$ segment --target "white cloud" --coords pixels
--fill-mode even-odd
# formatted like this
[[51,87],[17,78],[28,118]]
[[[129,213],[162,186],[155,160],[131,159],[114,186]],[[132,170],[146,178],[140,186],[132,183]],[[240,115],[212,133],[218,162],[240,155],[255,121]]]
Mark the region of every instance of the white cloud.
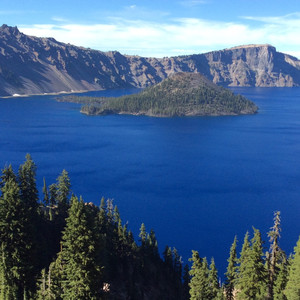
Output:
[[69,20],[64,18],[58,17],[52,17],[52,20],[59,23],[65,23],[69,22]]
[[[92,48],[104,51],[113,50],[117,50],[125,54],[137,54],[143,56],[153,56],[158,57],[197,53],[201,53],[213,50],[217,50],[244,44],[262,44],[269,43],[276,47],[278,51],[290,53],[299,57],[300,39],[298,38],[300,33],[300,20],[297,18],[298,14],[294,14],[288,16],[272,18],[261,18],[247,17],[247,23],[222,22],[191,18],[182,18],[163,23],[145,21],[141,20],[129,20],[119,18],[111,19],[110,23],[104,24],[87,25],[73,24],[48,24],[29,26],[20,26],[20,30],[27,34],[46,37],[54,37],[59,41]],[[251,25],[252,21],[256,24]]]
[[181,4],[183,6],[188,7],[192,7],[204,4],[208,3],[207,2],[207,0],[187,0],[185,1],[180,1],[179,4]]

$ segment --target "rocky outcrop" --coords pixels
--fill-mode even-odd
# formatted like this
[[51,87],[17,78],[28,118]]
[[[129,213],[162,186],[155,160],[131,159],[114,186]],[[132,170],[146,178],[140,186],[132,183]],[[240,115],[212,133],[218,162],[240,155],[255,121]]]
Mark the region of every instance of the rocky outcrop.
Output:
[[170,75],[177,72],[200,72],[217,84],[225,86],[300,86],[300,62],[297,58],[277,52],[275,48],[269,45],[253,45],[243,46],[202,54],[165,58],[147,58],[136,56],[123,55],[116,51],[110,52],[104,52],[75,46],[59,42],[52,38],[39,38],[25,35],[19,31],[17,27],[10,27],[4,24],[0,28],[0,96],[7,96],[17,94],[31,94],[67,92],[85,90],[94,90],[133,87],[146,87],[161,81]]

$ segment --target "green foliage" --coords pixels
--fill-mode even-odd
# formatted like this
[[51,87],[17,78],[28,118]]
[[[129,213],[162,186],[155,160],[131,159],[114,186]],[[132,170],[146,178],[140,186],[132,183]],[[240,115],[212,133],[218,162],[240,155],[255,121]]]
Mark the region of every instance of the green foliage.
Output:
[[273,288],[273,296],[274,300],[285,300],[287,299],[284,293],[288,278],[289,264],[289,263],[284,252],[282,252],[281,257],[278,262],[277,267],[276,277],[274,281]]
[[286,258],[285,254],[281,249],[279,245],[279,241],[281,229],[281,223],[280,212],[276,211],[274,214],[274,225],[269,229],[271,229],[268,233],[270,244],[270,249],[267,255],[267,262],[269,278],[268,279],[268,288],[269,298],[280,299],[284,299],[283,291],[285,287],[286,281]]
[[85,104],[80,111],[90,115],[96,115],[115,114],[119,113],[157,116],[164,117],[181,116],[228,115],[232,115],[250,113],[256,112],[257,108],[252,102],[240,95],[234,95],[230,90],[217,86],[199,74],[191,73],[178,73],[166,79],[157,85],[149,87],[138,94],[124,96],[117,98],[94,98],[70,96],[69,101],[79,102]]
[[236,251],[237,245],[237,238],[235,235],[234,241],[230,249],[230,256],[228,260],[228,263],[227,272],[225,273],[226,277],[225,289],[226,295],[226,299],[229,300],[234,300],[234,287],[237,276],[237,262],[238,264],[237,255],[237,249]]
[[62,281],[63,294],[63,298],[70,299],[96,299],[99,297],[101,286],[99,279],[101,274],[100,269],[97,265],[96,256],[96,234],[94,231],[94,220],[88,218],[87,209],[83,201],[73,197],[71,201],[71,205],[68,218],[66,220],[66,226],[62,238],[62,249],[61,254],[63,262],[63,273],[65,280]]
[[208,276],[209,272],[208,266],[206,258],[201,259],[198,252],[193,250],[192,253],[192,258],[190,259],[192,262],[192,266],[190,272],[191,279],[190,282],[190,299],[193,300],[205,300],[209,299],[210,295]]
[[27,154],[26,156],[26,160],[23,165],[20,166],[19,171],[19,181],[21,196],[21,198],[27,207],[33,214],[36,210],[38,201],[38,191],[36,185],[36,170],[37,168],[30,155],[31,154]]
[[218,274],[215,263],[214,259],[212,257],[211,262],[211,263],[209,267],[208,281],[209,287],[209,298],[207,299],[215,299],[217,296],[220,288],[219,287],[219,283]]
[[288,277],[288,281],[284,292],[285,296],[286,294],[287,300],[299,300],[300,298],[300,236],[294,250],[294,254],[292,259],[291,259],[289,272]]
[[74,196],[69,200],[71,184],[67,172],[63,171],[55,183],[47,187],[45,179],[43,188],[44,200],[38,205],[37,191],[35,183],[36,166],[29,155],[21,166],[17,177],[10,165],[2,170],[0,183],[0,300],[43,299],[47,300],[94,299],[171,299],[185,300],[190,299],[220,300],[227,299],[235,300],[260,299],[290,300],[299,299],[300,249],[300,238],[297,244],[293,258],[288,260],[279,246],[278,240],[280,236],[280,214],[275,212],[274,225],[269,233],[271,245],[268,256],[264,257],[260,232],[255,228],[253,238],[249,242],[249,234],[246,233],[240,257],[237,259],[237,237],[230,248],[225,288],[219,286],[217,269],[212,258],[209,268],[206,258],[201,259],[197,251],[193,251],[191,271],[186,265],[182,277],[182,261],[177,249],[166,246],[162,259],[159,254],[156,236],[152,229],[148,234],[145,226],[142,222],[138,245],[135,241],[132,232],[128,231],[127,224],[123,225],[118,209],[111,200],[102,198],[99,208],[91,203],[86,203]]
[[0,251],[1,259],[0,264],[1,278],[1,285],[0,287],[2,299],[20,299],[26,296],[31,290],[32,284],[35,279],[32,273],[33,265],[32,267],[31,253],[33,246],[32,235],[29,229],[31,228],[29,211],[27,206],[21,198],[18,184],[13,177],[10,177],[3,187],[2,190],[2,195],[0,198]]
[[242,250],[240,260],[240,264],[238,270],[238,275],[236,280],[238,293],[237,298],[242,300],[251,299],[265,299],[267,290],[266,283],[267,277],[267,273],[264,265],[263,254],[263,249],[260,231],[254,228],[254,234],[250,245],[248,232],[246,233]]

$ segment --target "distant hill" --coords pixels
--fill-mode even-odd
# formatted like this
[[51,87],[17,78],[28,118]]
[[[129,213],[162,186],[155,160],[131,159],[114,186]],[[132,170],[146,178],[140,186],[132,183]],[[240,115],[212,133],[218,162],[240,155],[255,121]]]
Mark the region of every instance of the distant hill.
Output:
[[235,95],[230,91],[213,83],[199,73],[177,73],[157,84],[147,88],[138,94],[128,95],[116,98],[96,98],[77,96],[64,97],[64,100],[86,104],[82,107],[81,112],[90,115],[124,114],[145,115],[159,117],[188,116],[214,116],[227,115],[254,114],[257,110],[255,104],[240,95]]
[[261,86],[271,87],[278,86],[283,87],[300,86],[300,62],[297,58],[278,52],[271,45],[250,45],[206,53],[166,58],[151,58],[123,55],[116,51],[108,52],[98,51],[59,42],[52,38],[40,38],[26,35],[20,32],[17,27],[2,25],[0,29],[0,96],[10,96],[16,94],[36,94],[94,90],[134,87],[143,88],[158,83],[172,74],[179,72],[188,72],[201,73],[218,85],[229,86]]

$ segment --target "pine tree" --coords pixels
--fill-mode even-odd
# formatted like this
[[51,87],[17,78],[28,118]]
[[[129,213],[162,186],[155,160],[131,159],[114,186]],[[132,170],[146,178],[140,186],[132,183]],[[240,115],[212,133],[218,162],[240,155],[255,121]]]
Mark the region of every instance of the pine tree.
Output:
[[192,253],[192,258],[189,260],[193,263],[189,272],[190,276],[190,281],[189,285],[190,289],[189,291],[191,300],[197,300],[204,299],[199,295],[199,291],[200,291],[202,287],[201,286],[200,276],[201,272],[202,262],[198,252],[193,250]]
[[227,300],[234,300],[234,288],[237,275],[237,249],[236,251],[237,243],[237,237],[235,236],[233,243],[230,249],[230,256],[228,260],[227,259],[228,263],[227,272],[225,273],[226,277],[225,289],[226,297]]
[[173,256],[172,249],[168,246],[166,246],[164,251],[163,254],[164,262],[166,266],[169,270],[169,271],[173,269]]
[[140,229],[139,237],[140,237],[141,247],[143,250],[146,246],[146,242],[147,236],[146,228],[144,223],[142,223]]
[[181,280],[182,274],[182,259],[177,250],[174,246],[172,251],[173,261],[173,269],[175,274],[179,280]]
[[211,260],[211,264],[210,264],[208,277],[209,293],[209,298],[207,299],[215,299],[217,296],[220,289],[219,287],[218,274],[214,259],[213,257]]
[[59,216],[63,219],[67,217],[67,213],[69,206],[69,197],[71,185],[67,170],[63,170],[61,174],[58,176],[56,186],[56,200],[58,212]]
[[193,263],[191,268],[190,273],[191,278],[189,286],[190,286],[190,299],[193,300],[205,300],[209,299],[210,294],[209,293],[208,272],[209,274],[207,259],[205,258],[201,259],[198,252],[196,251],[192,251],[193,254],[191,259],[190,259]]
[[254,235],[251,241],[251,247],[250,245],[248,232],[246,233],[240,259],[240,264],[238,269],[237,286],[238,293],[237,298],[242,300],[253,299],[265,299],[266,295],[266,284],[267,274],[264,266],[263,255],[263,250],[261,236],[259,230],[254,228]]
[[63,265],[61,255],[61,253],[56,260],[49,265],[49,269],[47,273],[45,269],[42,270],[40,279],[38,285],[37,293],[36,296],[37,300],[62,300],[63,291],[62,288],[62,283],[65,278],[63,276]]
[[285,253],[282,251],[281,255],[280,255],[278,264],[277,268],[278,268],[275,281],[274,280],[273,291],[273,299],[276,300],[285,300],[287,299],[284,293],[284,289],[285,289],[287,283],[288,277],[289,264]]
[[71,201],[71,206],[69,210],[69,215],[66,221],[66,225],[62,239],[62,250],[61,254],[64,264],[63,269],[64,279],[62,283],[64,299],[98,299],[101,291],[101,277],[100,268],[97,264],[97,255],[95,247],[97,243],[96,238],[96,234],[94,231],[94,224],[91,224],[86,212],[86,207],[83,201],[78,201],[77,197],[73,197]]
[[[38,276],[40,271],[40,267],[44,264],[42,255],[43,251],[42,247],[43,247],[45,238],[42,233],[39,229],[42,223],[42,218],[40,214],[39,206],[38,202],[39,200],[38,196],[38,192],[36,184],[36,177],[37,167],[30,155],[31,154],[26,154],[25,161],[24,163],[20,165],[18,172],[18,179],[20,190],[20,196],[26,210],[28,219],[28,223],[26,229],[30,238],[31,249],[28,253],[28,263],[30,262],[32,268],[30,268],[31,273],[27,273],[27,278],[32,278]],[[27,288],[32,292],[35,292],[36,287],[34,281],[29,281],[31,286]]]
[[254,235],[251,241],[252,247],[252,253],[253,269],[254,273],[252,279],[253,277],[253,283],[256,289],[255,294],[256,292],[256,298],[259,299],[265,299],[265,298],[267,294],[267,278],[268,276],[267,271],[265,267],[263,256],[263,244],[260,231],[257,229],[253,228],[254,232]]
[[14,179],[12,180],[16,181],[16,176],[13,170],[11,165],[7,166],[9,167],[6,167],[2,170],[2,174],[0,178],[0,188],[1,192],[3,187],[4,187],[5,183],[9,181],[9,179]]
[[190,292],[190,288],[189,286],[191,277],[189,273],[189,267],[187,263],[184,267],[183,273],[183,277],[182,294],[182,299],[184,300],[188,300],[190,299],[190,295],[189,290]]
[[33,269],[31,252],[33,247],[32,235],[29,229],[31,225],[27,207],[21,199],[19,186],[13,177],[10,177],[2,189],[2,195],[0,198],[0,249],[1,259],[0,264],[1,278],[1,293],[2,299],[25,299],[32,291],[32,286],[35,280],[32,270]]
[[36,185],[36,172],[37,168],[30,155],[31,154],[27,154],[26,156],[26,160],[23,165],[22,164],[19,168],[19,181],[21,196],[21,198],[25,204],[27,208],[31,213],[33,218],[35,218],[35,214],[38,206],[38,191]]
[[43,191],[44,197],[43,201],[46,207],[47,206],[50,204],[49,193],[46,183],[45,176],[43,179]]
[[57,203],[57,185],[54,183],[49,186],[49,205],[53,208]]
[[288,276],[288,280],[284,293],[286,296],[288,300],[299,300],[300,298],[300,236],[294,250],[294,254],[292,259],[291,259],[289,272]]
[[274,214],[274,224],[270,231],[269,230],[268,235],[270,242],[270,248],[267,259],[268,267],[269,280],[268,283],[268,297],[273,300],[273,291],[274,285],[278,272],[278,263],[283,251],[280,249],[279,245],[279,241],[281,229],[281,224],[280,213],[281,212],[277,211]]

